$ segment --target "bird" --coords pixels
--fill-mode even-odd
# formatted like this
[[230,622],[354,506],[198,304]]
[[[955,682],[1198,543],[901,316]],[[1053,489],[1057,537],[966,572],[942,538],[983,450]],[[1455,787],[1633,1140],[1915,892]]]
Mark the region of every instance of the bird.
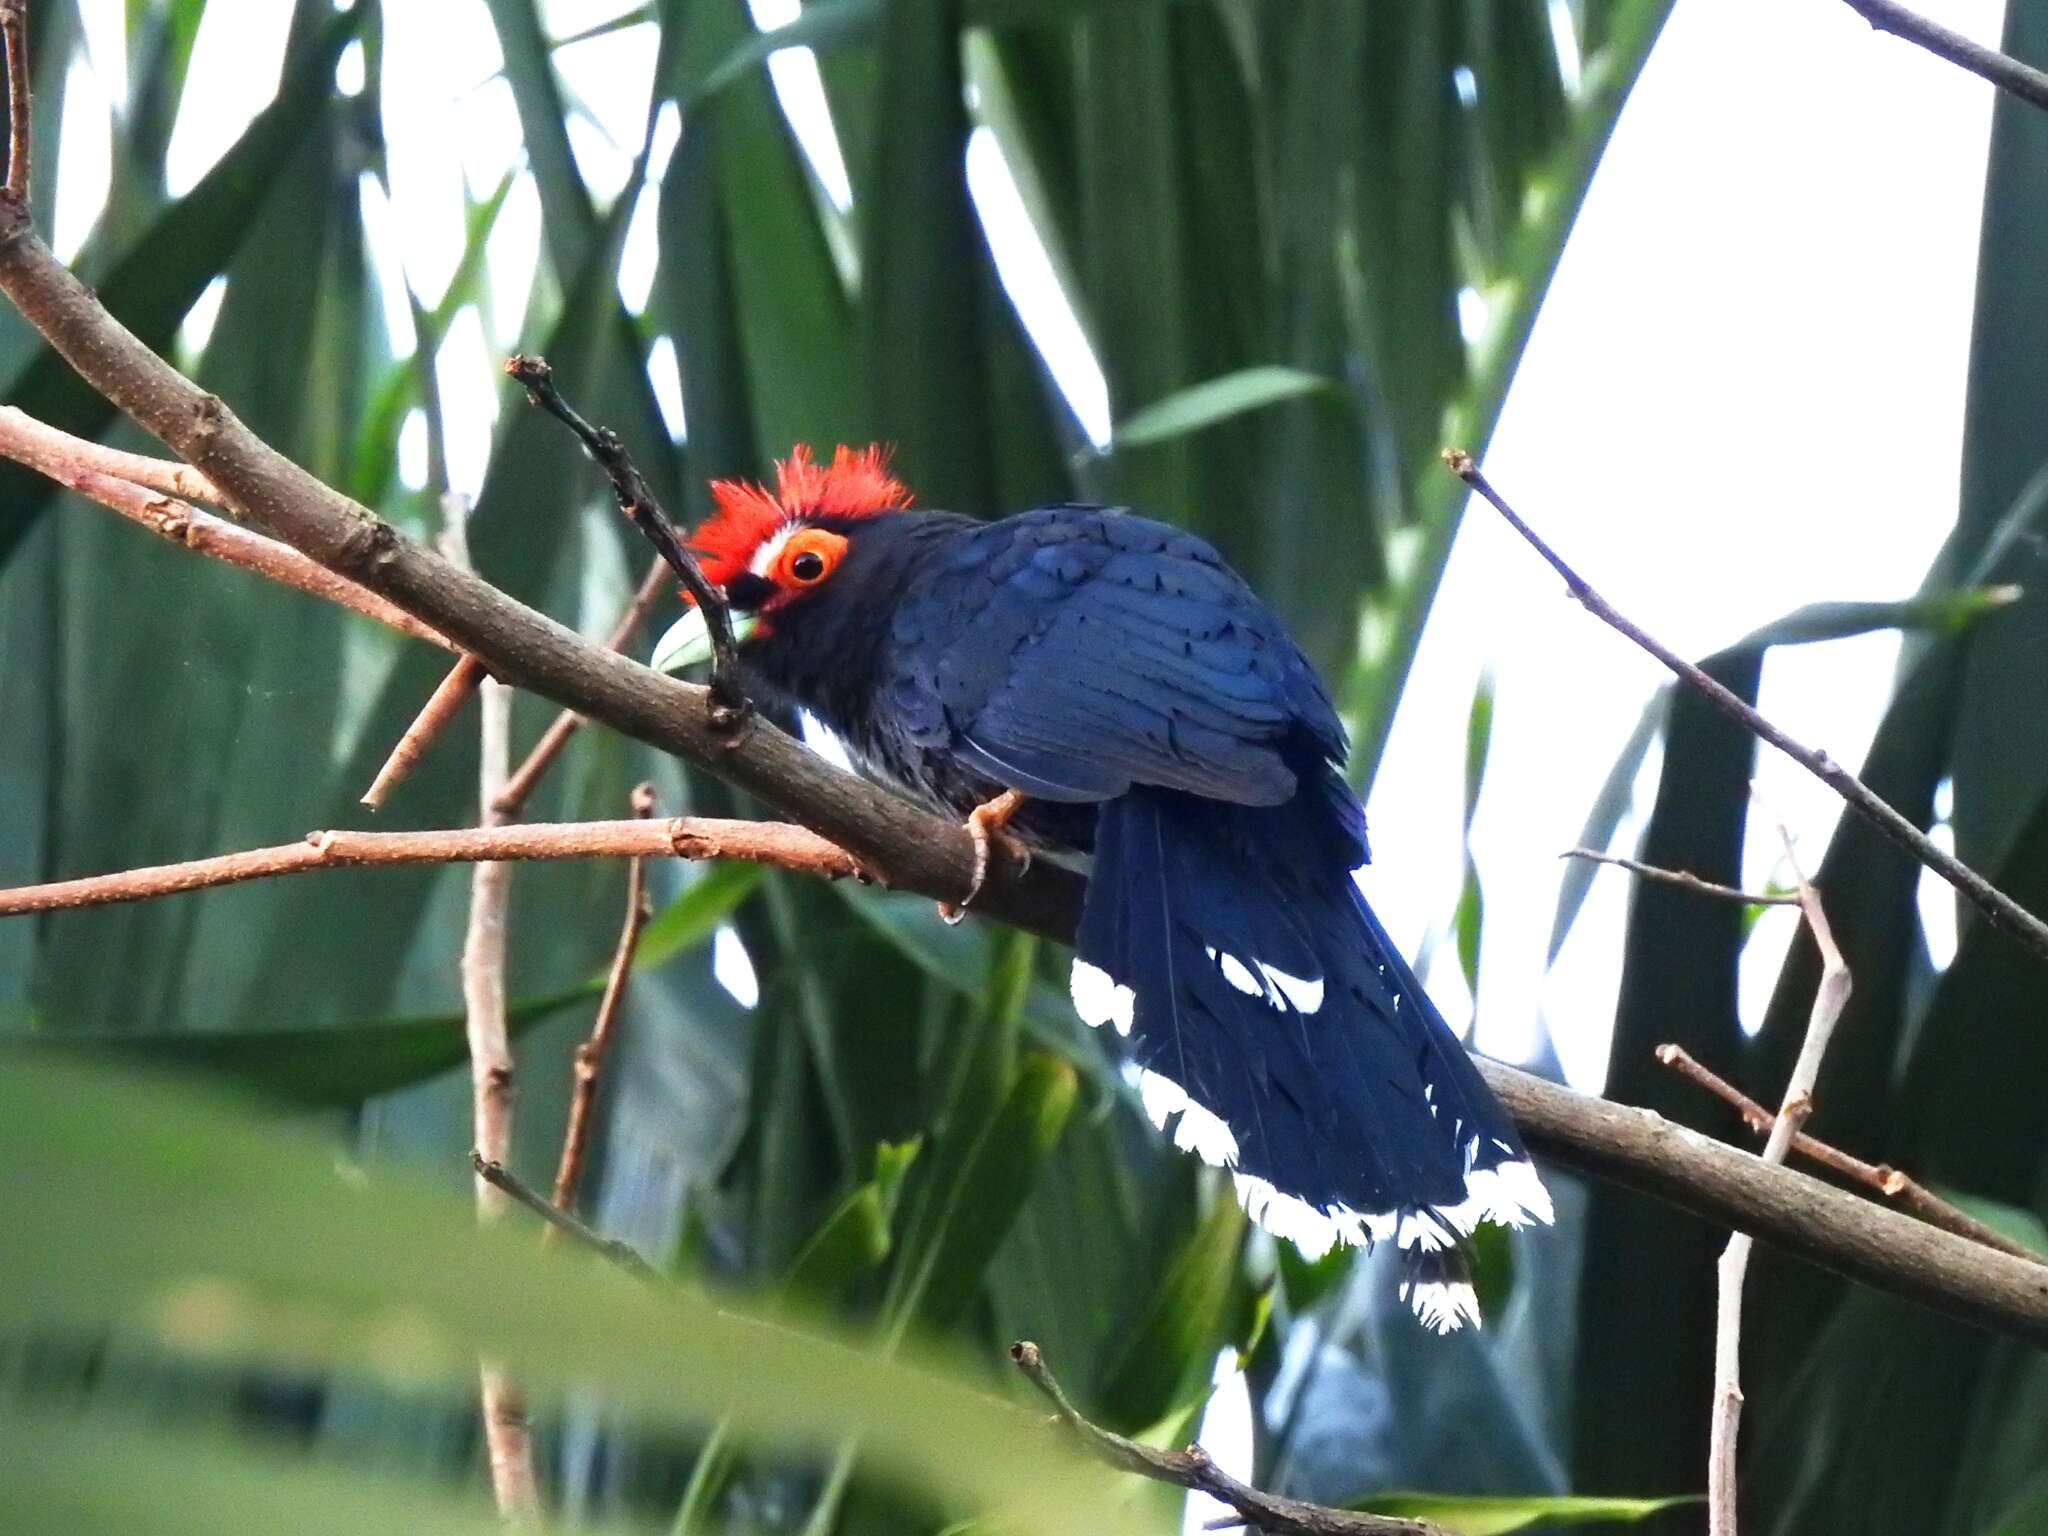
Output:
[[[1463,1248],[1480,1221],[1514,1228],[1553,1220],[1552,1203],[1509,1118],[1369,906],[1355,875],[1370,859],[1364,810],[1342,775],[1348,739],[1326,688],[1271,608],[1200,537],[1126,509],[1065,502],[990,521],[917,507],[883,446],[840,447],[825,461],[800,444],[776,466],[776,484],[714,481],[711,512],[686,539],[702,574],[726,599],[748,696],[805,710],[838,738],[859,770],[967,823],[977,842],[977,890],[991,839],[1092,859],[1073,950],[1071,1001],[1088,1026],[1115,1031],[1144,1112],[1178,1147],[1228,1171],[1251,1219],[1314,1258],[1340,1243],[1398,1248],[1401,1298],[1439,1334],[1481,1319]],[[675,671],[711,656],[708,621],[694,602],[654,650],[656,666]]]

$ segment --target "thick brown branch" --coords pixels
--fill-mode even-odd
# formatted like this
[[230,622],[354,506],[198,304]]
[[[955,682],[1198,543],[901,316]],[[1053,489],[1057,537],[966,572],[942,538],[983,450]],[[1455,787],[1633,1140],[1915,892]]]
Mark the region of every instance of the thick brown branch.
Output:
[[1478,1060],[1479,1071],[1521,1127],[1533,1152],[1583,1172],[1649,1194],[1718,1224],[1746,1230],[1775,1246],[1859,1282],[1915,1300],[1968,1323],[2048,1347],[2048,1266],[2010,1257],[1791,1169],[1767,1166],[1755,1157],[1645,1110],[1587,1097],[1487,1059]]
[[2048,961],[2048,926],[1976,871],[1932,841],[1919,828],[1824,752],[1802,745],[1713,678],[1625,617],[1597,592],[1498,494],[1469,455],[1458,449],[1446,449],[1443,461],[1514,528],[1561,577],[1579,604],[1653,656],[1733,720],[1820,778],[1912,857],[1949,883],[1996,927],[2016,937],[2041,958]]
[[[1939,1196],[1903,1172],[1888,1165],[1869,1163],[1801,1130],[1792,1141],[1793,1152],[1875,1192],[1920,1219],[1962,1237],[2031,1262],[2048,1262],[2043,1256]],[[1693,1081],[1734,1109],[1753,1133],[1767,1135],[1776,1117],[1675,1043],[1660,1044],[1655,1053],[1657,1060]]]
[[830,878],[861,877],[862,868],[849,854],[807,829],[792,824],[682,817],[651,822],[635,820],[500,826],[405,832],[315,831],[300,842],[173,864],[0,891],[0,917],[143,900],[258,879],[322,869],[383,865],[588,858],[678,857],[707,860],[746,860]]
[[[634,856],[628,867],[626,911],[612,963],[588,1039],[576,1049],[571,1102],[552,1195],[553,1205],[565,1211],[574,1209],[581,1182],[601,1076],[615,1033],[616,1025],[641,934],[652,913],[645,887],[645,859]],[[653,786],[643,783],[633,791],[632,805],[636,818],[650,817],[655,804]]]
[[2048,75],[1996,50],[1985,47],[1890,0],[1844,0],[1876,30],[1891,33],[1987,81],[2038,108],[2048,111]]
[[1085,1418],[1065,1395],[1035,1343],[1024,1341],[1011,1346],[1011,1358],[1021,1372],[1050,1401],[1060,1421],[1076,1435],[1085,1450],[1112,1467],[1211,1496],[1236,1511],[1249,1528],[1282,1536],[1445,1536],[1439,1527],[1422,1521],[1337,1509],[1270,1494],[1244,1483],[1217,1467],[1200,1445],[1165,1452],[1104,1429]]

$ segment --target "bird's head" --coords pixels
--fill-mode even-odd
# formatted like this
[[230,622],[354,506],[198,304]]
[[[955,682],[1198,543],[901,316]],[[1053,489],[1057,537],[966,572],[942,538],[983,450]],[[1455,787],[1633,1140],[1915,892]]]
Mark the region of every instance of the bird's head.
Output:
[[[859,450],[838,446],[829,464],[816,462],[807,446],[799,445],[778,465],[775,490],[750,481],[713,481],[714,512],[689,536],[688,544],[707,580],[725,592],[736,636],[743,643],[767,638],[780,616],[798,612],[828,589],[867,522],[881,513],[908,508],[911,499],[907,488],[889,473],[888,450],[877,444]],[[705,619],[693,605],[661,639],[650,662],[658,670],[677,671],[710,658],[710,641]]]

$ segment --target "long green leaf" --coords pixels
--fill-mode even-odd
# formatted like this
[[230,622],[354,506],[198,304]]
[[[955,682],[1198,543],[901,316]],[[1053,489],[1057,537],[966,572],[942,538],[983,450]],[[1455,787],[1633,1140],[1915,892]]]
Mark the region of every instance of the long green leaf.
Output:
[[1581,1496],[1503,1496],[1418,1493],[1390,1493],[1371,1497],[1352,1506],[1363,1511],[1436,1523],[1457,1536],[1503,1536],[1507,1533],[1558,1523],[1633,1523],[1663,1511],[1701,1502],[1697,1495],[1645,1498]]
[[1112,446],[1125,448],[1149,446],[1200,431],[1250,411],[1332,389],[1331,380],[1305,370],[1274,364],[1247,368],[1185,388],[1137,410],[1113,429]]
[[[574,1389],[601,1393],[623,1411],[672,1426],[729,1410],[742,1430],[809,1445],[857,1432],[869,1456],[901,1478],[1030,1533],[1129,1529],[1102,1497],[1105,1475],[1065,1454],[1030,1415],[948,1382],[925,1366],[893,1363],[853,1344],[754,1318],[733,1302],[684,1288],[651,1287],[589,1254],[540,1248],[530,1230],[475,1230],[467,1200],[420,1191],[400,1181],[340,1179],[319,1144],[254,1128],[211,1101],[39,1064],[0,1077],[0,1226],[27,1239],[0,1248],[0,1322],[9,1328],[110,1327],[213,1356],[344,1367],[417,1384],[472,1383],[479,1353],[502,1361],[545,1404]],[[20,1457],[0,1460],[0,1481],[22,1476]]]

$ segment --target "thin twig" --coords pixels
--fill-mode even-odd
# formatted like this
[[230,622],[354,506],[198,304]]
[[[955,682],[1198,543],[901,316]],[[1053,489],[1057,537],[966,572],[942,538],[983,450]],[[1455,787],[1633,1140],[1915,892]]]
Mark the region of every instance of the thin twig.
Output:
[[[460,970],[473,1088],[474,1145],[480,1158],[501,1164],[510,1154],[514,1100],[514,1070],[506,1013],[506,934],[512,869],[501,862],[480,862],[474,870]],[[541,1510],[530,1425],[522,1393],[502,1367],[488,1358],[480,1362],[481,1407],[493,1491],[500,1516],[513,1525],[538,1524]],[[494,816],[491,807],[509,769],[510,690],[486,677],[481,696],[479,809],[486,827]],[[445,552],[458,565],[467,565],[466,501],[458,496],[444,496]],[[478,1219],[486,1223],[501,1218],[505,1208],[502,1193],[481,1178],[476,1185]]]
[[1621,868],[1643,878],[1676,886],[1706,896],[1754,905],[1799,905],[1800,898],[1794,893],[1751,892],[1705,880],[1689,872],[1649,865],[1636,860],[1583,847],[1576,847],[1561,853],[1560,858],[1574,858]]
[[[577,730],[585,723],[585,716],[566,708],[559,713],[518,768],[513,771],[493,807],[508,819],[519,814],[540,780]],[[607,650],[623,654],[667,586],[667,563],[657,556],[605,643]]]
[[1996,50],[1977,43],[1890,0],[1845,0],[1849,7],[1865,19],[1873,29],[1894,34],[1983,79],[2038,108],[2048,111],[2048,75]]
[[[206,513],[179,497],[204,489],[217,498],[219,492],[188,466],[107,449],[37,421],[13,407],[0,408],[0,456],[22,464],[144,528],[196,552],[335,603],[417,639],[451,650],[456,649],[445,636],[379,595],[320,564],[290,546]],[[121,471],[138,467],[147,469],[154,479]]]
[[678,817],[651,822],[628,820],[495,826],[380,833],[345,830],[314,831],[295,843],[0,891],[0,917],[145,900],[260,879],[333,868],[478,862],[674,856],[694,860],[737,860],[760,863],[828,878],[868,878],[854,857],[820,836],[796,824],[715,818]]
[[1021,1341],[1011,1346],[1010,1357],[1019,1370],[1051,1403],[1060,1422],[1072,1431],[1087,1452],[1112,1467],[1213,1497],[1233,1509],[1248,1527],[1280,1536],[1445,1536],[1440,1527],[1423,1521],[1332,1508],[1267,1493],[1238,1480],[1215,1465],[1199,1444],[1175,1451],[1162,1451],[1102,1428],[1085,1418],[1063,1392],[1036,1343]]
[[627,1244],[604,1236],[570,1212],[557,1207],[544,1196],[524,1184],[500,1162],[487,1159],[473,1149],[471,1155],[472,1169],[478,1177],[539,1217],[552,1228],[649,1283],[664,1283],[663,1277]]
[[[626,912],[612,962],[590,1035],[575,1051],[572,1095],[552,1196],[553,1204],[562,1211],[574,1210],[581,1181],[600,1080],[613,1038],[627,983],[641,935],[653,912],[646,892],[644,857],[629,860]],[[635,816],[644,819],[652,814],[655,801],[653,785],[644,783],[634,789],[630,800]]]
[[228,504],[224,495],[204,474],[184,463],[121,450],[69,433],[39,420],[14,406],[0,406],[0,453],[61,480],[60,466],[92,469],[109,476],[189,501],[203,501],[217,507]]
[[[1743,1398],[1740,1382],[1740,1347],[1744,1281],[1754,1239],[1747,1231],[1733,1232],[1717,1266],[1717,1320],[1707,1485],[1710,1536],[1737,1536],[1737,1447]],[[1853,988],[1849,968],[1834,938],[1819,896],[1799,865],[1790,834],[1781,822],[1778,829],[1797,887],[1801,911],[1822,958],[1822,969],[1802,1046],[1760,1159],[1767,1165],[1782,1165],[1810,1113],[1821,1061]]]
[[379,810],[390,792],[408,778],[422,757],[487,677],[486,669],[474,654],[463,654],[444,677],[396,743],[359,803]]
[[[1802,1131],[1792,1141],[1793,1152],[1867,1188],[1930,1224],[2013,1256],[2038,1263],[2048,1263],[2048,1258],[1954,1205],[1908,1175],[1888,1165],[1870,1163]],[[1660,1044],[1654,1053],[1657,1060],[1695,1083],[1734,1109],[1753,1133],[1767,1135],[1777,1117],[1675,1043]]]
[[1447,448],[1442,455],[1447,466],[1498,512],[1564,580],[1572,596],[1590,612],[1647,651],[1726,714],[1820,778],[1914,858],[1947,881],[1994,925],[2019,939],[2043,959],[2048,961],[2048,925],[1960,860],[1937,845],[1894,808],[1824,752],[1801,745],[1731,691],[1626,618],[1586,582],[1492,487],[1468,453]]
[[8,160],[4,190],[6,200],[26,209],[31,187],[31,103],[27,37],[27,0],[0,0],[0,40],[4,40],[9,102]]
[[675,573],[706,618],[713,654],[710,688],[716,702],[727,712],[727,723],[737,725],[748,709],[740,687],[737,645],[724,595],[706,579],[675,524],[664,512],[615,431],[586,421],[562,396],[545,359],[515,354],[504,365],[506,373],[525,388],[530,402],[552,413],[572,431],[610,480],[621,512],[631,519]]

